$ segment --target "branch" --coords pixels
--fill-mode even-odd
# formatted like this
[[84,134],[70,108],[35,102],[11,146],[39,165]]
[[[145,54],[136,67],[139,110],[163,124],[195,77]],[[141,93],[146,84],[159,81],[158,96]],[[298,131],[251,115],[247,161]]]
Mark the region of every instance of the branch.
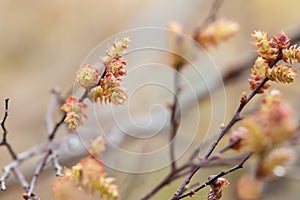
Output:
[[194,33],[194,39],[197,39],[195,38],[202,30],[202,29],[210,23],[214,21],[215,21],[217,14],[222,5],[224,1],[225,0],[215,0],[212,5],[209,11],[209,14],[208,15],[201,24],[198,28],[197,27]]
[[193,190],[189,192],[179,196],[179,197],[173,199],[175,200],[184,198],[189,196],[190,197],[194,195],[197,192],[203,188],[211,184],[216,180],[221,177],[226,175],[241,168],[243,168],[244,163],[253,155],[253,152],[249,152],[247,156],[238,164],[231,168],[227,170],[224,170],[222,171],[211,179],[208,180],[204,183],[198,187]]
[[[229,123],[223,128],[222,128],[220,133],[217,139],[212,145],[210,149],[205,156],[206,160],[209,157],[214,150],[216,146],[217,146],[219,142],[229,130],[235,123],[242,119],[241,112],[243,109],[251,100],[263,87],[267,82],[269,80],[266,76],[257,87],[248,95],[246,100],[242,102],[240,102],[240,104]],[[269,67],[272,68],[276,63],[282,59],[281,51],[279,51],[277,58],[271,63],[269,63]]]
[[[50,157],[51,158],[52,158],[53,163],[55,168],[56,168],[56,174],[58,175],[62,175],[62,168],[59,164],[58,162],[56,153],[54,153],[53,144],[53,139],[54,139],[58,129],[64,122],[64,120],[66,117],[66,113],[64,113],[64,114],[59,122],[58,121],[52,130],[53,131],[49,133],[48,139],[47,150],[44,156],[39,163],[36,168],[33,176],[31,180],[29,188],[26,194],[27,195],[23,195],[24,199],[29,200],[32,196],[34,200],[35,199],[34,190],[38,177],[41,173],[46,165]],[[83,101],[87,96],[87,89],[81,97],[80,96],[80,101]]]
[[46,151],[46,153],[44,157],[43,157],[36,168],[33,176],[31,180],[31,181],[27,194],[24,199],[29,200],[29,198],[33,196],[33,193],[36,183],[38,177],[43,170],[43,169],[45,166],[48,160],[48,159],[52,153],[52,149],[50,147],[47,153]]
[[179,177],[175,178],[176,176],[177,175],[184,170],[189,169],[191,167],[188,162],[187,164],[184,165],[176,169],[171,171],[160,183],[147,194],[140,200],[147,200],[149,199],[159,191],[165,186],[167,185]]
[[7,141],[7,136],[8,132],[5,126],[5,123],[8,116],[9,100],[9,98],[6,98],[5,101],[5,111],[3,119],[1,123],[2,131],[3,131],[2,140],[0,144],[0,146],[5,146],[8,150],[11,156],[14,160],[17,159],[17,155],[14,150],[13,150],[11,146]]
[[[154,187],[149,193],[144,196],[141,200],[148,200],[164,187],[173,181],[183,177],[201,167],[210,166],[211,161],[213,161],[219,159],[221,154],[224,153],[239,142],[242,139],[238,139],[230,143],[211,157],[207,160],[202,159],[202,160],[195,162],[194,161],[189,159],[187,162],[180,167],[173,171],[170,171],[168,175],[162,180],[161,180],[159,184]],[[225,164],[221,162],[219,164],[217,163],[212,163],[212,165],[217,166],[220,166]],[[233,158],[235,159],[230,159],[233,160],[240,160],[240,158]]]
[[[213,142],[209,150],[205,156],[204,157],[205,160],[208,160],[211,155],[221,140],[234,124],[242,119],[241,112],[243,109],[251,100],[263,87],[267,82],[269,80],[266,76],[261,82],[247,97],[245,101],[240,102],[240,104],[230,121],[225,127],[222,127],[218,137],[215,142]],[[177,190],[174,194],[172,198],[169,200],[174,200],[181,195],[184,190],[191,180],[192,178],[200,168],[201,167],[197,167],[196,169],[187,176],[185,180]],[[282,55],[281,49],[278,53],[277,57],[273,62],[269,63],[269,67],[272,68],[276,63],[282,59]]]
[[175,150],[175,142],[174,140],[178,131],[178,128],[180,124],[181,116],[181,110],[179,109],[177,109],[179,103],[178,98],[180,94],[181,89],[180,82],[181,78],[180,77],[180,73],[183,66],[184,65],[180,65],[176,67],[176,71],[174,73],[174,91],[173,102],[171,106],[171,112],[170,125],[171,123],[170,132],[169,138],[170,148],[171,170],[174,171],[176,170]]
[[[218,137],[215,142],[213,142],[208,152],[207,153],[204,157],[205,160],[208,160],[214,150],[221,140],[234,124],[242,119],[241,112],[243,109],[251,100],[266,83],[269,80],[266,76],[257,87],[248,95],[246,100],[242,102],[240,102],[240,104],[230,121],[225,127],[222,127]],[[181,195],[184,190],[191,180],[192,178],[200,168],[201,167],[197,167],[196,169],[187,176],[185,180],[177,190],[174,194],[172,198],[169,200],[174,200]],[[272,68],[278,61],[282,59],[281,52],[280,50],[279,52],[276,60],[269,64],[269,67]]]

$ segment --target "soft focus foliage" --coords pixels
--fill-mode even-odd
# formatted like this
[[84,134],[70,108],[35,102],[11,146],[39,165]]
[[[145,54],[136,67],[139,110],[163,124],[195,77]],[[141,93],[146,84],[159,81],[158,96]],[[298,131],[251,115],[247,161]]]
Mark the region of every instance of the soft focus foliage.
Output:
[[294,116],[294,112],[288,104],[282,102],[280,93],[276,90],[272,90],[270,94],[269,94],[263,99],[261,104],[261,108],[252,115],[246,118],[243,123],[245,128],[248,129],[248,136],[247,140],[248,144],[252,151],[259,153],[263,153],[277,146],[286,145],[292,138],[297,128],[297,124]]
[[106,150],[105,146],[105,142],[103,138],[99,136],[95,139],[91,141],[91,145],[89,151],[90,154],[95,157],[101,156],[102,153]]
[[[279,176],[284,176],[285,174],[285,168],[287,167],[294,162],[296,158],[296,154],[294,150],[290,148],[286,147],[282,147],[284,148],[277,148],[271,151],[261,164],[259,170],[261,176],[266,177]],[[276,171],[276,169],[280,169],[278,168],[282,169],[282,173]]]
[[200,30],[195,36],[196,41],[203,47],[206,49],[210,46],[216,46],[220,44],[220,43],[229,39],[235,35],[238,31],[240,26],[236,23],[226,19],[219,19],[211,23],[206,26],[201,28]]
[[170,65],[176,69],[181,66],[182,66],[187,63],[186,62],[185,58],[188,58],[190,54],[195,54],[191,50],[192,47],[189,40],[187,40],[185,36],[189,33],[185,33],[182,25],[174,21],[171,21],[167,26],[168,31],[167,40],[168,47],[174,51],[174,53],[171,53]]
[[262,101],[259,109],[249,116],[243,121],[243,127],[241,127],[236,131],[231,133],[230,140],[242,139],[239,143],[232,148],[239,150],[243,147],[247,146],[250,150],[255,152],[258,159],[255,171],[255,177],[243,176],[240,180],[237,186],[240,199],[259,199],[261,195],[263,186],[263,181],[275,177],[280,177],[285,175],[287,168],[293,164],[296,158],[296,152],[289,146],[294,138],[298,125],[295,119],[294,113],[291,107],[286,103],[282,101],[280,92],[277,90],[273,90],[267,94]]
[[[96,159],[92,155],[83,159],[78,163],[70,169],[65,168],[65,173],[64,177],[58,177],[52,186],[53,192],[53,196],[59,199],[65,200],[90,199],[94,196],[98,196],[102,199],[111,200],[115,200],[119,198],[119,194],[117,185],[113,184],[114,180],[113,178],[107,177],[107,175],[104,171],[105,166],[102,162]],[[104,144],[104,140],[100,137],[92,141],[90,152],[97,154],[102,153],[105,149]]]
[[236,143],[236,144],[232,146],[232,149],[239,151],[241,150],[241,148],[247,144],[246,141],[246,140],[248,136],[248,134],[249,134],[247,129],[243,127],[239,127],[237,130],[232,132],[230,136],[229,143],[234,142],[239,140],[240,141]]
[[221,42],[226,41],[234,36],[238,32],[239,28],[238,24],[234,22],[224,19],[219,19],[207,24],[203,27],[196,27],[194,31],[191,33],[185,30],[182,25],[178,23],[173,21],[168,24],[167,29],[169,30],[168,35],[167,41],[170,49],[171,49],[175,52],[171,54],[172,56],[170,65],[176,69],[177,69],[186,64],[186,58],[192,58],[196,57],[197,50],[195,48],[188,38],[193,38],[202,47],[206,49],[211,46],[215,46],[220,44]]
[[244,200],[253,200],[260,199],[262,192],[263,188],[263,184],[262,181],[259,180],[250,176],[243,176],[238,182],[237,186],[237,190],[239,198],[239,199]]

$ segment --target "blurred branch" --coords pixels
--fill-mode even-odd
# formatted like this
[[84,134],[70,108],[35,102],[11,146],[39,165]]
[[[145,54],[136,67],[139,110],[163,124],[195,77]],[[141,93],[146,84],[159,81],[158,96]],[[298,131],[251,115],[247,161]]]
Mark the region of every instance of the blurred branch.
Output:
[[217,15],[224,1],[225,0],[214,0],[214,1],[209,11],[209,14],[208,15],[201,24],[201,25],[196,28],[194,34],[194,38],[196,41],[196,36],[201,32],[203,28],[212,22],[215,21]]
[[59,88],[53,88],[51,91],[52,95],[53,94],[49,104],[45,119],[46,128],[49,135],[50,134],[51,134],[53,130],[54,125],[53,118],[54,113],[55,109],[56,106],[62,104],[64,101],[65,100],[61,97],[60,90]]
[[176,66],[176,70],[174,72],[174,89],[173,102],[171,106],[171,112],[170,125],[171,123],[169,139],[170,147],[171,168],[172,172],[176,170],[175,148],[175,142],[174,140],[176,136],[180,123],[181,117],[181,111],[178,107],[179,101],[178,103],[178,98],[180,94],[181,89],[180,82],[181,82],[180,75],[183,64],[179,64],[181,65]]
[[[49,129],[47,130],[52,132],[48,132],[48,138],[47,149],[45,154],[40,161],[35,170],[33,177],[32,177],[30,185],[26,195],[22,195],[26,198],[23,199],[29,200],[30,197],[34,197],[32,198],[35,199],[35,197],[33,193],[38,177],[41,173],[49,160],[52,160],[52,162],[56,170],[56,175],[62,175],[62,169],[63,169],[59,163],[57,157],[57,155],[54,150],[53,139],[55,138],[57,131],[62,124],[64,124],[64,121],[66,117],[66,113],[64,113],[60,120],[59,120],[53,128],[54,129]],[[80,98],[80,101],[84,101],[84,100],[87,96],[87,90],[85,90],[85,91]],[[60,102],[58,97],[60,97],[59,93],[56,91],[54,91],[54,95],[56,95],[56,103]],[[52,109],[54,109],[53,103],[50,103],[49,107],[48,112],[53,113]],[[46,125],[47,123],[49,128],[49,125],[50,127],[52,117],[47,117]]]

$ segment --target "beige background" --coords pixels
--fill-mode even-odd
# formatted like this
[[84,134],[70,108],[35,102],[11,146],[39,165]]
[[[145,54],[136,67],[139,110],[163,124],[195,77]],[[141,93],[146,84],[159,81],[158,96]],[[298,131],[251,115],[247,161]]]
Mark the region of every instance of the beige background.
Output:
[[[59,86],[65,93],[72,84],[75,72],[91,49],[107,38],[119,32],[132,28],[151,26],[165,27],[169,21],[174,20],[184,24],[187,29],[191,30],[195,25],[200,23],[207,14],[211,1],[189,0],[185,1],[133,0],[117,0],[113,1],[103,0],[80,1],[62,0],[45,1],[31,0],[0,0],[0,7],[0,101],[3,102],[5,97],[10,97],[10,114],[7,124],[9,131],[9,139],[17,152],[21,152],[32,146],[45,140],[46,132],[44,124],[44,118],[50,98],[49,92],[52,87]],[[237,37],[216,49],[211,49],[211,56],[222,72],[237,62],[242,62],[253,54],[250,33],[257,28],[266,31],[271,35],[283,30],[292,35],[300,31],[299,15],[299,0],[282,1],[276,0],[250,0],[227,0],[220,11],[219,16],[224,16],[239,23],[241,30]],[[166,173],[168,169],[145,175],[132,175],[114,171],[124,199],[137,199],[157,182],[162,175]],[[288,176],[282,184],[273,184],[266,199],[297,199],[300,190],[294,189],[299,182],[300,176],[295,167],[293,176]],[[230,84],[226,87],[228,116],[232,113],[241,92],[248,89],[246,76],[239,79],[239,84],[235,83]],[[39,178],[37,189],[41,199],[52,199],[49,186],[54,179],[53,170],[48,170]],[[287,100],[294,104],[295,110],[299,110],[298,100],[300,96],[298,90],[299,79],[293,87],[281,86]],[[7,191],[0,193],[0,199],[19,199],[23,191],[18,184],[11,182]],[[167,199],[177,186],[178,183],[164,189],[155,199]],[[0,168],[10,161],[6,150],[1,148]],[[234,186],[233,182],[223,195],[229,199],[230,193],[234,193]],[[208,111],[209,102],[200,102],[201,113]],[[24,163],[24,169],[29,172],[36,161]],[[206,199],[206,189],[194,199]],[[212,172],[203,172],[202,180],[206,179],[208,173],[216,173],[214,169]],[[185,114],[185,118],[192,116],[192,112]],[[2,115],[4,106],[0,106]],[[232,178],[238,176],[233,174]]]

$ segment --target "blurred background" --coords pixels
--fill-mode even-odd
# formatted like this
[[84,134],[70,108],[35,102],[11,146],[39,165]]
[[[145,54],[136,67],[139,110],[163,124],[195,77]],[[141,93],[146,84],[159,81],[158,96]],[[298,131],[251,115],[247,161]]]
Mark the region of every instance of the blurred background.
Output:
[[[79,1],[63,0],[42,1],[34,0],[0,0],[0,86],[0,101],[4,102],[5,97],[10,97],[10,113],[7,123],[9,134],[8,138],[17,152],[21,152],[37,144],[44,142],[47,134],[44,121],[48,104],[51,98],[50,91],[55,86],[59,87],[64,95],[73,85],[74,74],[92,49],[101,42],[112,36],[128,29],[148,27],[165,27],[171,21],[177,21],[182,24],[186,30],[193,30],[196,25],[200,24],[207,15],[212,2],[207,0],[164,1],[152,0],[129,0],[125,1],[119,0],[112,1],[104,0]],[[210,50],[209,55],[222,74],[231,68],[249,61],[254,55],[254,48],[251,44],[251,33],[255,30],[262,30],[267,32],[271,35],[276,34],[283,30],[290,36],[300,35],[300,15],[299,10],[300,2],[296,0],[283,1],[275,0],[254,0],[250,1],[230,0],[225,0],[218,15],[237,22],[240,26],[240,31],[234,39]],[[196,108],[201,111],[201,119],[205,125],[210,123],[214,130],[218,130],[221,121],[230,117],[237,105],[241,92],[248,90],[248,81],[249,73],[243,73],[235,82],[231,82],[225,85],[225,92],[226,96],[222,96],[224,91],[215,90],[214,96],[222,95],[219,101],[221,107],[226,106],[226,115],[222,114],[215,119],[211,119],[210,108],[211,103],[210,99],[200,101]],[[108,170],[117,180],[123,200],[138,199],[157,183],[169,169],[165,168],[154,172],[142,174],[127,173],[112,169]],[[296,199],[300,194],[298,187],[300,178],[299,167],[298,165],[284,178],[273,183],[266,193],[265,199]],[[141,91],[135,94],[136,101],[145,103],[146,109],[139,103],[131,113],[140,114],[147,111],[152,102],[160,102],[163,106],[170,96],[153,95]],[[50,185],[55,179],[53,170],[49,166],[39,179],[36,190],[41,199],[52,199]],[[288,85],[281,86],[274,84],[274,87],[281,89],[285,99],[293,105],[297,113],[300,109],[299,101],[300,95],[298,86],[300,82],[298,79],[292,86]],[[20,199],[23,191],[12,175],[8,184],[8,191],[0,193],[0,199]],[[241,171],[227,177],[232,183],[224,193],[224,199],[234,199],[235,189],[234,184]],[[179,181],[161,191],[154,199],[167,199],[178,186]],[[179,134],[187,133],[194,130],[189,130],[188,122],[194,118],[195,108],[183,114],[186,125]],[[11,161],[6,149],[0,148],[1,157],[0,162],[1,168]],[[202,170],[197,178],[204,181],[209,174],[217,173],[220,169]],[[22,165],[29,179],[37,160]],[[122,143],[125,149],[140,149],[140,143],[135,145],[132,141]],[[206,199],[208,188],[196,195],[194,199]],[[78,161],[78,157],[73,159],[64,159],[63,164],[69,166]],[[166,64],[166,58],[158,57],[155,61]],[[130,83],[136,83],[133,75],[127,84],[130,92]],[[196,136],[194,143],[199,143],[204,137]],[[152,75],[150,70],[146,76],[159,76],[154,70]],[[196,132],[206,131],[208,127],[202,126]],[[142,64],[144,57],[140,55],[137,59]],[[165,139],[158,139],[157,143],[165,143]],[[1,106],[0,113],[3,114],[3,106]],[[85,149],[81,149],[83,155]],[[147,40],[152,41],[150,36]]]

